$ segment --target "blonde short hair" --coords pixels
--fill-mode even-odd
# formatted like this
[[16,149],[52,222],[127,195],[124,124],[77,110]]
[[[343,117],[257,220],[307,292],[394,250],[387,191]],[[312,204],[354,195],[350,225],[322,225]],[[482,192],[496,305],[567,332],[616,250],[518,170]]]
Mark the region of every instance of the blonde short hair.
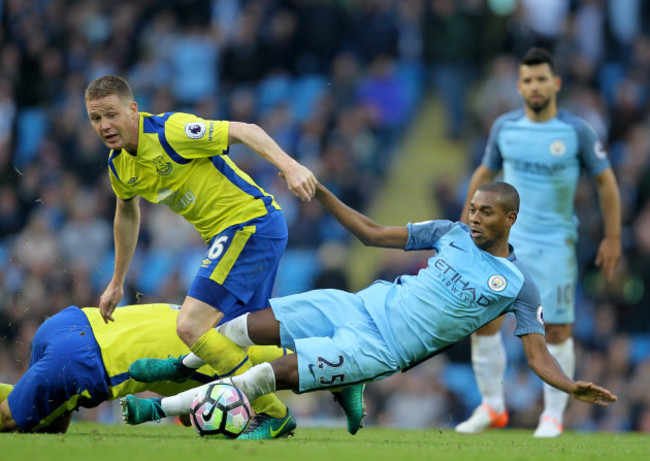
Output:
[[85,101],[97,100],[112,95],[117,95],[122,100],[128,102],[135,100],[130,86],[126,80],[118,76],[112,75],[107,75],[93,80],[88,86],[85,91]]

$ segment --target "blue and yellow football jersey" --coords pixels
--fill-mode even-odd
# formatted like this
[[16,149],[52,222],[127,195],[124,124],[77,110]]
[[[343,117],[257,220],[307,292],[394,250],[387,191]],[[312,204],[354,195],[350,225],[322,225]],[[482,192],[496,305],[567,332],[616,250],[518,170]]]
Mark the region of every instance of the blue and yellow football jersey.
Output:
[[260,217],[280,208],[273,197],[256,184],[247,174],[238,168],[228,155],[228,134],[229,122],[205,120],[191,114],[172,112],[156,115],[140,112],[137,154],[133,155],[123,150],[110,152],[108,161],[110,181],[116,196],[126,201],[138,195],[150,202],[164,204],[193,224],[207,244],[212,237],[228,227]]
[[196,371],[188,381],[180,383],[166,381],[147,384],[136,382],[128,375],[128,367],[134,360],[144,357],[166,358],[170,355],[176,356],[189,353],[188,349],[175,334],[175,329],[178,306],[166,304],[150,304],[120,307],[113,313],[116,323],[104,324],[97,308],[80,308],[71,306],[49,318],[38,328],[31,345],[31,357],[29,367],[7,398],[13,418],[22,430],[39,431],[60,417],[79,407],[93,408],[106,400],[122,397],[129,393],[151,390],[162,395],[173,395],[216,378],[216,374],[210,367],[205,366]]
[[115,323],[105,324],[97,308],[83,308],[82,310],[87,317],[101,351],[102,358],[108,377],[109,400],[148,390],[164,395],[173,395],[196,386],[197,382],[207,382],[217,377],[212,368],[205,366],[197,370],[187,383],[177,383],[166,381],[151,383],[141,383],[130,379],[128,369],[131,363],[143,357],[160,358],[164,359],[171,355],[175,357],[189,353],[189,349],[179,338],[176,333],[176,321],[180,306],[162,303],[152,304],[134,305],[117,308],[114,312]]

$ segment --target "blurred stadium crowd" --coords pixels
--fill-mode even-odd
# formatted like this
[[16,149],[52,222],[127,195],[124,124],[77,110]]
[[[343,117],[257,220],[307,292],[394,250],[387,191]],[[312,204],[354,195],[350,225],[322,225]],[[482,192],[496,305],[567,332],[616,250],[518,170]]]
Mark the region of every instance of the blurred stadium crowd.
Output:
[[[88,81],[105,74],[119,74],[131,81],[140,110],[155,113],[177,109],[213,119],[228,119],[257,123],[350,206],[364,210],[399,157],[400,142],[422,99],[436,96],[444,103],[447,136],[467,147],[467,167],[456,180],[434,185],[443,213],[435,218],[459,219],[467,176],[480,160],[490,125],[496,116],[522,104],[516,91],[517,59],[530,45],[544,45],[556,54],[564,82],[559,104],[586,119],[606,143],[623,194],[624,256],[614,282],[606,283],[592,265],[602,228],[593,190],[587,180],[579,187],[577,209],[581,220],[579,254],[582,285],[578,289],[576,335],[578,351],[576,376],[604,384],[619,396],[619,402],[607,409],[571,402],[564,423],[569,430],[650,431],[650,187],[650,29],[650,4],[641,0],[144,0],[2,0],[0,18],[0,382],[15,382],[28,365],[30,340],[43,319],[69,305],[95,306],[112,273],[112,220],[115,200],[106,173],[107,151],[92,130],[84,111],[83,92]],[[451,427],[471,413],[479,398],[471,370],[468,341],[407,373],[368,387],[369,423],[400,427]],[[272,167],[247,150],[232,148],[232,158],[279,201],[290,227],[289,246],[278,275],[277,296],[320,287],[351,289],[344,268],[326,256],[351,239],[318,205],[297,202]],[[144,203],[140,241],[129,273],[126,303],[156,301],[181,302],[206,246],[195,231],[167,209]],[[512,426],[534,427],[541,408],[541,381],[527,370],[518,338],[505,334],[510,366],[506,386]],[[340,416],[325,395],[298,398],[290,404],[299,420],[325,424]],[[96,412],[91,417],[111,418]]]

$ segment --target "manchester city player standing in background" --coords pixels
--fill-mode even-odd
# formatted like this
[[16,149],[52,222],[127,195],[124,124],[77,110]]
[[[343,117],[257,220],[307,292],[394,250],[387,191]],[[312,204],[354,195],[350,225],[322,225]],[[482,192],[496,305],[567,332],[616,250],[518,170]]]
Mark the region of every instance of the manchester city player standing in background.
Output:
[[[254,309],[264,307],[271,294],[280,258],[285,249],[288,235],[285,219],[278,204],[228,157],[230,144],[243,143],[280,170],[290,190],[302,200],[310,200],[315,192],[316,180],[312,172],[290,157],[259,126],[238,122],[204,120],[192,114],[172,112],[155,115],[139,111],[130,87],[124,79],[116,76],[104,76],[91,82],[85,92],[86,107],[91,124],[102,142],[111,149],[108,160],[110,182],[117,197],[114,223],[115,265],[112,279],[100,299],[100,311],[105,322],[113,321],[112,314],[124,295],[123,285],[137,242],[140,223],[139,196],[153,203],[165,204],[196,227],[209,248],[203,260],[197,262],[197,272],[177,319],[177,335],[193,351],[188,356],[146,363],[137,379],[148,382],[164,379],[182,380],[194,371],[183,366],[200,358],[222,376],[241,373],[251,366],[248,355],[213,329],[217,324]],[[273,394],[258,403],[258,416],[263,417],[266,424],[250,426],[260,433],[250,434],[251,438],[269,438],[286,434],[295,429],[295,420],[289,411]]]
[[[618,263],[621,252],[621,217],[618,186],[604,149],[593,130],[585,121],[558,107],[556,99],[562,81],[555,73],[554,57],[542,48],[531,48],[520,63],[518,89],[524,100],[524,107],[505,114],[498,118],[492,127],[483,161],[471,177],[462,219],[467,221],[469,200],[480,186],[494,180],[499,172],[503,170],[503,179],[517,188],[521,198],[521,207],[518,220],[510,235],[510,241],[517,250],[517,256],[531,274],[541,292],[548,348],[568,376],[573,376],[575,359],[571,325],[574,321],[575,289],[578,274],[575,247],[577,239],[577,221],[574,214],[574,196],[582,168],[594,178],[604,222],[604,238],[600,244],[595,262],[607,278],[611,277]],[[508,421],[505,405],[503,378],[507,361],[500,330],[503,316],[477,331],[472,337],[472,363],[483,402],[469,419],[456,427],[456,431],[463,433],[478,433],[490,427],[504,427]],[[534,437],[556,437],[562,433],[563,415],[568,395],[544,383],[544,408]]]

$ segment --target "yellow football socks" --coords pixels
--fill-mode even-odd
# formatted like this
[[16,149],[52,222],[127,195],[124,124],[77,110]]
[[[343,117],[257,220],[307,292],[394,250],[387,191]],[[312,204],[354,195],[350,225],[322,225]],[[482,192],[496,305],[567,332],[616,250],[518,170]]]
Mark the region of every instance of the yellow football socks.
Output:
[[[193,344],[191,351],[207,363],[221,376],[239,375],[251,368],[253,364],[246,352],[236,344],[213,329],[210,329]],[[266,413],[275,418],[284,418],[287,413],[286,405],[279,400],[275,394],[268,394],[258,398],[250,403],[255,413]],[[274,347],[275,358],[284,355],[281,348]],[[269,352],[262,351],[265,355]]]
[[285,348],[274,346],[264,346],[254,345],[256,346],[251,346],[247,349],[247,353],[253,365],[257,365],[261,363],[268,362],[269,363],[278,358],[294,352]]

